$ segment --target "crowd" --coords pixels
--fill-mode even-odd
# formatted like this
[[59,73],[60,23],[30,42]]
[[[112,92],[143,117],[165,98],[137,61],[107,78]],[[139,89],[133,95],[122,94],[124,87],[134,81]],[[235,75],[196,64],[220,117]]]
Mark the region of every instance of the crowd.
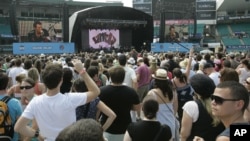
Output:
[[[196,53],[191,48],[189,53],[164,53],[136,52],[133,48],[130,52],[116,53],[106,53],[102,52],[89,53],[45,55],[6,55],[0,59],[0,99],[7,104],[11,123],[11,128],[0,127],[0,139],[5,135],[6,140],[19,141],[34,141],[38,140],[53,141],[69,141],[73,140],[92,141],[160,141],[166,140],[175,141],[197,141],[201,140],[210,141],[222,141],[229,140],[231,124],[250,124],[250,106],[249,102],[250,82],[250,54],[230,53],[202,54]],[[4,123],[1,118],[0,122]]]

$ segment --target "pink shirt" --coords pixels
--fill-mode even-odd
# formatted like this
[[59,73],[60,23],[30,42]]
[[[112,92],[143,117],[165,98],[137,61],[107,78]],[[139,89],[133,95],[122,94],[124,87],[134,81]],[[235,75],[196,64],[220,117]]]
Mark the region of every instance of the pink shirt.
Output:
[[144,64],[140,66],[139,66],[136,71],[136,73],[140,75],[140,79],[138,81],[138,87],[145,86],[143,85],[149,84],[150,80],[150,76],[151,74],[149,68]]

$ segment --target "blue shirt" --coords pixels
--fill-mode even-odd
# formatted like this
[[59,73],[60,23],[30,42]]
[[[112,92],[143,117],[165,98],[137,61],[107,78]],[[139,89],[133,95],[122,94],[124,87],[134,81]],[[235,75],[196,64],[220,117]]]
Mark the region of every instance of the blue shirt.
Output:
[[[13,123],[12,122],[13,126],[14,126],[14,125],[19,117],[20,117],[22,113],[22,109],[21,104],[16,98],[12,98],[7,102],[9,103],[7,103],[11,119]],[[12,141],[18,141],[18,135],[15,131]],[[0,99],[1,99],[6,95],[0,95]]]

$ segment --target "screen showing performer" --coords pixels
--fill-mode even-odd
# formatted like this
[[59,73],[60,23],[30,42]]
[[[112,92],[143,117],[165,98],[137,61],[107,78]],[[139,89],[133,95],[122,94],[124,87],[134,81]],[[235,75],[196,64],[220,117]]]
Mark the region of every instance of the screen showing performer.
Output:
[[33,23],[33,27],[34,29],[29,32],[28,35],[28,41],[31,42],[50,42],[50,39],[49,34],[47,30],[42,28],[42,23],[40,21],[36,21]]
[[166,41],[168,42],[179,43],[180,41],[180,40],[178,32],[175,31],[175,27],[174,26],[170,26],[169,29],[169,34],[167,34]]
[[104,48],[108,48],[115,47],[119,45],[119,30],[109,29],[90,29],[89,32],[89,43],[90,47],[97,49]]

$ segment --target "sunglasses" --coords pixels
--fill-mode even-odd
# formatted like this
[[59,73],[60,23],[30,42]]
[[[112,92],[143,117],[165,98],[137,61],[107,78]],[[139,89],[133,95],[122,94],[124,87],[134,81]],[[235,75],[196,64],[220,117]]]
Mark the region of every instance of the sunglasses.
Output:
[[245,83],[248,85],[250,85],[250,81],[249,83],[246,79]]
[[21,91],[22,90],[25,88],[26,89],[30,89],[34,87],[32,86],[20,86]]
[[212,102],[214,100],[216,104],[221,105],[224,103],[222,102],[229,101],[237,101],[240,99],[225,99],[221,97],[213,95],[211,97]]

